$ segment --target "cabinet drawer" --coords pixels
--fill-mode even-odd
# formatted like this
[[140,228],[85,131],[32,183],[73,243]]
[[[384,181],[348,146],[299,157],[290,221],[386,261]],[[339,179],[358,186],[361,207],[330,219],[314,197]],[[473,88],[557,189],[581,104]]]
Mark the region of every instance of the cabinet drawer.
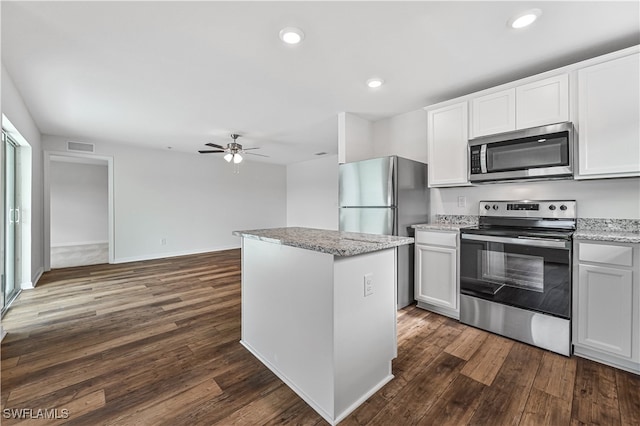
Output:
[[417,231],[415,235],[415,240],[416,244],[424,244],[444,246],[451,247],[457,247],[457,233],[440,232],[432,231]]
[[579,243],[579,261],[604,263],[608,264],[624,266],[633,266],[633,248],[628,246],[619,246],[600,244]]

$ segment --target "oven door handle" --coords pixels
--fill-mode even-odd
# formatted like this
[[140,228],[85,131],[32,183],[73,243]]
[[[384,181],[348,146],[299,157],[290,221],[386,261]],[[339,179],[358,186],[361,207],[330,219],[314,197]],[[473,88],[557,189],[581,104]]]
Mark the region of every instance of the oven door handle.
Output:
[[569,241],[559,239],[520,237],[516,238],[502,237],[483,235],[461,233],[461,239],[466,240],[471,240],[485,242],[493,242],[510,244],[525,245],[536,247],[541,247],[565,249],[569,249],[571,244]]

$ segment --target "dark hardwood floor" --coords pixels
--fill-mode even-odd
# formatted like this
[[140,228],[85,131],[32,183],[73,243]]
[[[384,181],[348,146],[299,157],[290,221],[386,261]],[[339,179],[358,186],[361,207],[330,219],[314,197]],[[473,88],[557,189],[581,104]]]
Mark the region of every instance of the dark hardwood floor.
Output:
[[[152,261],[54,270],[43,275],[37,289],[23,292],[2,322],[9,333],[2,343],[1,362],[1,388],[2,424],[141,425],[232,425],[326,424],[327,423],[240,345],[240,251],[228,251]],[[467,425],[583,425],[640,425],[640,376],[574,357],[567,358],[460,324],[454,320],[410,306],[398,312],[399,356],[392,364],[395,378],[340,424],[347,425]],[[58,415],[59,419],[12,419],[12,413],[26,415],[24,409],[33,417]]]

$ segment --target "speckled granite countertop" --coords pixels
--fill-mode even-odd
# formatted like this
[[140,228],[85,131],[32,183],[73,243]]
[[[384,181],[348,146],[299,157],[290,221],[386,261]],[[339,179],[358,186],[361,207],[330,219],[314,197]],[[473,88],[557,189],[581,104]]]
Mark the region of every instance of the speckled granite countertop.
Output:
[[640,233],[632,232],[608,231],[599,231],[579,230],[574,233],[573,239],[600,241],[618,242],[629,243],[640,243]]
[[[581,218],[577,218],[577,229],[573,237],[575,239],[632,243],[640,243],[640,220],[634,219]],[[416,224],[411,226],[417,230],[428,230],[457,231],[461,228],[471,226],[476,226],[478,223],[478,216],[464,215],[436,215],[435,222],[426,224]]]
[[233,235],[279,244],[325,253],[337,256],[352,256],[414,243],[414,239],[410,237],[403,237],[357,233],[298,227],[235,231]]
[[430,223],[428,224],[420,224],[412,225],[413,228],[417,230],[422,230],[443,231],[459,231],[460,228],[472,226],[468,224],[457,224],[435,223]]
[[575,239],[601,241],[632,243],[640,243],[640,220],[630,219],[610,219],[588,218],[578,218],[577,223],[577,229],[573,237]]
[[478,216],[464,215],[436,215],[434,223],[411,225],[417,230],[430,230],[453,231],[458,231],[460,228],[478,225]]

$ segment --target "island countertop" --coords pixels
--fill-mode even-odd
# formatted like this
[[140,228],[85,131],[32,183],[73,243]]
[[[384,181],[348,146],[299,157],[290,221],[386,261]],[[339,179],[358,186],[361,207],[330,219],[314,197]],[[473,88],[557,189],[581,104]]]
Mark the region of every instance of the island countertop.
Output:
[[287,227],[280,228],[234,231],[233,235],[248,238],[310,250],[338,256],[353,256],[414,243],[413,237],[392,236],[358,233],[310,228],[300,227]]

